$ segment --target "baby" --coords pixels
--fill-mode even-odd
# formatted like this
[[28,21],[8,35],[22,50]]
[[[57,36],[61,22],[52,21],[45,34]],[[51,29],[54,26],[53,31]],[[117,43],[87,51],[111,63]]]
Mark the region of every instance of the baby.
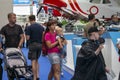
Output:
[[63,29],[57,26],[55,29],[57,34],[56,37],[57,41],[58,39],[59,45],[58,46],[60,49],[61,58],[65,58],[66,56],[65,45],[66,47],[67,42],[63,35]]

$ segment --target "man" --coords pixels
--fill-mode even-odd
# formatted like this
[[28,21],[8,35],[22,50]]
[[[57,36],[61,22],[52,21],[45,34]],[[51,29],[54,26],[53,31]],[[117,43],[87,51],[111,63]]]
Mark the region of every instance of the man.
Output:
[[99,36],[98,29],[95,27],[91,27],[90,29],[89,27],[88,34],[88,40],[84,41],[82,44],[82,46],[78,53],[77,58],[76,64],[75,71],[73,78],[70,80],[107,80],[106,71],[107,70],[104,60],[103,56],[101,52],[102,48],[103,50],[103,46],[104,40],[102,40],[102,42],[98,40],[100,39]]
[[38,60],[41,54],[42,40],[42,36],[44,29],[41,25],[35,22],[35,16],[34,15],[30,15],[29,18],[30,23],[31,25],[27,28],[26,33],[26,39],[29,40],[29,48],[28,59],[30,59],[32,63],[33,78],[35,78],[32,80],[39,80],[39,65]]
[[95,15],[93,14],[89,14],[88,17],[88,23],[85,25],[84,30],[84,37],[87,37],[88,35],[88,29],[93,26],[94,26],[95,20]]
[[111,25],[119,25],[119,21],[118,16],[114,14],[114,15],[111,16],[111,19],[109,23],[109,27]]
[[2,26],[1,33],[3,36],[4,38],[5,36],[5,48],[12,48],[10,47],[17,48],[21,48],[22,45],[24,41],[24,34],[22,29],[20,25],[16,24],[16,14],[14,13],[9,13],[8,15],[8,19],[9,23],[7,24],[3,27]]
[[[27,29],[29,24],[27,23],[26,23],[24,32],[25,30],[25,33]],[[29,40],[26,40],[26,48],[28,48],[29,42]]]
[[89,28],[94,27],[96,27],[100,29],[99,34],[100,35],[101,35],[105,32],[105,28],[101,25],[99,20],[97,19],[95,19],[95,15],[93,14],[89,14],[88,17],[88,23],[85,25],[84,30],[84,37],[88,38],[86,37],[88,37],[88,32]]

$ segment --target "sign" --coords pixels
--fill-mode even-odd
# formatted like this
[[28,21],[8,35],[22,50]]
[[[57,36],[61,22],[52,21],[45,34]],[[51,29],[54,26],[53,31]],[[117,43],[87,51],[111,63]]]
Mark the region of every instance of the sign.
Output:
[[[13,4],[31,4],[31,0],[13,0]],[[34,3],[35,1],[35,3],[39,1],[37,0],[33,0]]]
[[14,4],[30,4],[30,0],[14,0],[13,3]]

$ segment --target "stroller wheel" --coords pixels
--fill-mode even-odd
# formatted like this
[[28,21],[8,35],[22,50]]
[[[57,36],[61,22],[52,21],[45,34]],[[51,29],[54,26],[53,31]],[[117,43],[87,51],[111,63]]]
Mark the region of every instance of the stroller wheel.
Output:
[[11,72],[9,71],[7,71],[8,80],[14,80],[14,77],[13,77]]
[[14,80],[14,77],[11,77],[9,74],[8,76],[8,80]]

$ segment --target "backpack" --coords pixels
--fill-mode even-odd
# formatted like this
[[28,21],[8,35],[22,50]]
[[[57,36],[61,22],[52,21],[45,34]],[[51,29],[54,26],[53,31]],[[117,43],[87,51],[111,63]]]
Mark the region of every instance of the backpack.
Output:
[[42,53],[45,57],[48,53],[47,50],[47,46],[45,40],[45,33],[43,33],[42,40]]

